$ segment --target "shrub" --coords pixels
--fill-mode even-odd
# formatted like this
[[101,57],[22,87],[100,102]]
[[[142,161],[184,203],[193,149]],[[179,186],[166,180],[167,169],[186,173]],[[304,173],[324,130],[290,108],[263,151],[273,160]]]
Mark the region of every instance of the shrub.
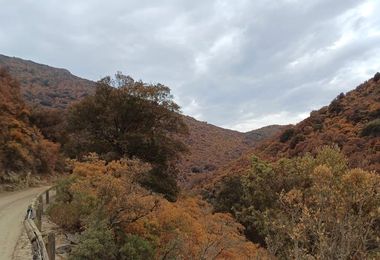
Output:
[[215,203],[217,208],[223,208],[223,204],[249,231],[254,231],[265,243],[270,252],[281,259],[377,259],[380,248],[378,242],[378,235],[380,231],[378,210],[380,206],[380,177],[375,173],[367,172],[360,169],[349,170],[347,166],[347,160],[336,147],[325,147],[319,149],[316,158],[308,155],[291,159],[282,159],[271,165],[254,158],[251,171],[240,177],[241,189],[231,189],[228,185],[230,180],[222,185],[219,194],[228,194],[229,198],[236,196],[231,207],[231,202],[222,196],[218,196]]
[[120,248],[119,253],[119,259],[124,260],[146,260],[153,259],[154,257],[154,248],[152,244],[148,241],[136,235],[127,234],[125,238],[125,240],[124,245]]
[[75,206],[71,204],[64,203],[62,204],[54,204],[49,207],[48,212],[49,215],[53,222],[65,229],[71,231],[77,231],[80,229],[81,225],[80,213],[76,207]]
[[219,212],[231,212],[235,206],[236,208],[239,203],[240,203],[241,198],[244,194],[243,189],[243,185],[240,176],[234,176],[230,177],[226,177],[221,184],[220,190],[217,194],[216,197],[216,201],[219,202],[215,204],[215,210]]
[[177,186],[177,182],[175,176],[177,175],[175,171],[172,175],[171,172],[176,170],[175,169],[171,169],[159,167],[160,168],[155,168],[150,171],[148,175],[147,173],[144,178],[141,179],[141,184],[146,187],[155,192],[163,194],[166,199],[172,202],[176,201],[179,193],[179,187]]
[[305,140],[305,136],[302,134],[298,134],[292,138],[290,144],[290,148],[293,149],[295,148],[297,144]]
[[370,136],[379,137],[380,135],[380,119],[376,119],[372,121],[371,121],[365,126],[364,127],[361,132],[361,136]]
[[338,114],[343,111],[343,106],[341,100],[346,96],[342,93],[336,97],[331,103],[328,107],[329,112],[333,113]]
[[99,223],[91,225],[81,236],[79,244],[74,248],[71,254],[69,259],[74,260],[102,259],[112,260],[116,259],[117,253],[117,249],[115,244],[114,237],[112,230],[104,223]]
[[284,143],[291,139],[293,136],[295,132],[296,131],[292,128],[288,129],[287,129],[281,134],[280,139],[281,142]]
[[378,71],[374,76],[374,81],[377,82],[380,80],[380,74]]

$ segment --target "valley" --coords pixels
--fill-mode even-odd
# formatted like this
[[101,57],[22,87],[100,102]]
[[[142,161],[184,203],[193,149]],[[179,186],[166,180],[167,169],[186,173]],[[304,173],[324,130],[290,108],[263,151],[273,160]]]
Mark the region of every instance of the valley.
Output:
[[[310,113],[309,117],[294,125],[271,125],[244,133],[222,128],[180,113],[179,107],[172,98],[169,87],[137,81],[120,73],[95,82],[77,77],[68,71],[20,59],[0,55],[0,117],[1,121],[0,142],[0,186],[15,189],[35,185],[34,178],[62,179],[54,184],[58,187],[57,199],[48,211],[50,219],[64,230],[80,237],[78,244],[69,245],[73,259],[127,259],[132,256],[138,259],[265,259],[294,257],[300,259],[315,257],[319,259],[337,259],[338,254],[359,259],[378,257],[378,211],[380,195],[380,77],[379,73],[350,92],[339,94],[329,105]],[[341,243],[330,252],[324,241]],[[335,225],[350,235],[344,236],[334,229]]]

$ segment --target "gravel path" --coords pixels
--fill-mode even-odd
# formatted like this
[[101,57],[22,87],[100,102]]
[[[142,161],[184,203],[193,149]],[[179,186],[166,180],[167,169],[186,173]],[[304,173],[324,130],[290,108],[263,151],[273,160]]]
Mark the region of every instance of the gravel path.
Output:
[[33,188],[21,191],[13,192],[0,193],[0,259],[5,260],[9,259],[11,260],[17,244],[23,232],[23,222],[27,207],[38,194],[46,189],[46,187],[41,187],[37,188]]

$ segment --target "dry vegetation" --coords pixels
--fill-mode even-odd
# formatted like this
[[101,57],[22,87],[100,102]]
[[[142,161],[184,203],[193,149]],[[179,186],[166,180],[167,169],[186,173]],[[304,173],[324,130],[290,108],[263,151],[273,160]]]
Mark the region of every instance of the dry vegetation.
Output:
[[100,160],[93,154],[81,162],[73,161],[73,173],[70,178],[62,182],[58,187],[58,202],[50,210],[50,215],[56,223],[73,232],[86,230],[81,235],[80,243],[74,248],[71,259],[241,259],[246,259],[258,256],[265,257],[265,252],[254,244],[246,240],[242,233],[242,226],[234,221],[230,215],[222,213],[213,214],[210,205],[195,197],[180,197],[176,203],[170,203],[162,197],[152,193],[142,187],[138,183],[138,179],[148,171],[151,167],[136,160],[121,159],[108,164],[104,161]]
[[261,143],[254,149],[217,171],[212,178],[204,180],[199,186],[208,190],[213,190],[216,183],[220,181],[224,176],[237,175],[241,175],[247,172],[251,165],[251,156],[254,154],[263,159],[270,161],[275,161],[282,158],[291,158],[295,156],[301,156],[307,153],[315,155],[318,149],[325,145],[337,145],[348,159],[349,166],[353,168],[358,167],[368,170],[380,171],[380,141],[379,128],[380,106],[380,80],[375,77],[360,85],[356,89],[345,94],[340,94],[337,98],[332,101],[330,105],[322,108],[320,110],[311,112],[310,117],[306,119],[294,126],[288,126],[283,130]]
[[282,157],[292,157],[298,155],[302,155],[308,152],[315,154],[317,148],[326,145],[337,144],[348,158],[351,167],[359,167],[370,170],[380,171],[380,129],[379,125],[380,111],[380,80],[376,77],[358,86],[355,90],[351,91],[346,94],[341,94],[328,106],[324,107],[320,110],[311,112],[310,117],[301,122],[295,126],[283,132],[278,136],[258,147],[256,153],[267,159],[278,159]]
[[11,77],[5,70],[0,70],[0,120],[1,124],[0,129],[0,183],[7,183],[11,184],[18,181],[20,176],[26,177],[31,173],[51,173],[54,171],[58,157],[59,145],[45,139],[37,128],[30,124],[30,110],[23,102],[18,82]]
[[59,69],[29,61],[24,60],[17,58],[13,58],[2,55],[0,55],[0,66],[6,69],[13,77],[19,81],[21,88],[21,92],[28,103],[34,105],[36,104],[48,108],[66,108],[69,104],[82,98],[94,92],[94,82],[77,77],[73,75],[68,71],[64,69]]
[[180,180],[182,187],[189,189],[194,189],[201,183],[208,179],[212,179],[214,172],[226,166],[227,164],[252,150],[263,141],[268,139],[283,129],[285,126],[274,125],[255,130],[245,133],[235,131],[221,128],[207,123],[198,121],[186,115],[183,120],[189,129],[189,136],[182,139],[189,149],[188,153],[184,154],[178,164],[180,172]]
[[316,156],[307,155],[290,159],[281,159],[271,164],[253,157],[251,166],[245,174],[225,177],[213,200],[216,210],[220,212],[231,212],[246,228],[247,236],[252,240],[265,245],[272,254],[284,259],[378,259],[380,255],[379,239],[380,203],[380,176],[374,172],[370,172],[359,169],[350,169],[346,160],[337,147],[324,147],[317,151]]

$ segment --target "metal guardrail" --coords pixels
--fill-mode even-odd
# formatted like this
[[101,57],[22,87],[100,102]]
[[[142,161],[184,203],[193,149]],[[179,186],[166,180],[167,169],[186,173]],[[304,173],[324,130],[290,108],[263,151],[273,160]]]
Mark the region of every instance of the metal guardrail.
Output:
[[[55,248],[49,250],[49,254],[41,233],[42,220],[43,208],[43,196],[46,195],[46,202],[49,203],[49,191],[55,187],[53,187],[41,193],[34,199],[32,203],[28,208],[26,216],[24,222],[24,226],[26,230],[27,234],[32,246],[33,254],[33,260],[54,260],[55,256]],[[55,247],[55,243],[51,246]]]

